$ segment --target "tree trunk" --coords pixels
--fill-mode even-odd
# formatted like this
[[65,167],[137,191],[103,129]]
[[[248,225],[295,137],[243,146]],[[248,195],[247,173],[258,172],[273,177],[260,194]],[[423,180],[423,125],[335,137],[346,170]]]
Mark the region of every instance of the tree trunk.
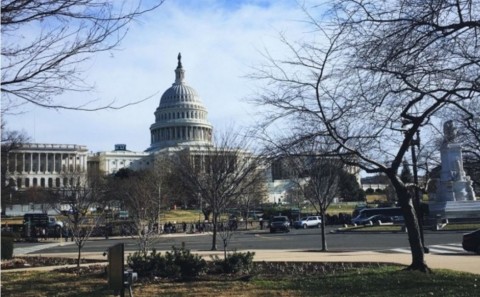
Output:
[[417,218],[412,202],[412,198],[405,186],[396,183],[395,187],[398,197],[401,208],[404,216],[405,224],[408,234],[408,238],[411,250],[412,256],[412,264],[406,270],[416,270],[424,272],[431,272],[425,262],[424,255],[424,251],[421,239],[419,224]]
[[79,244],[77,245],[78,249],[77,265],[77,271],[80,272],[80,268],[81,254],[81,248],[82,248],[81,244]]
[[217,245],[216,241],[217,235],[217,214],[215,213],[213,213],[213,230],[212,241],[212,245],[211,249],[212,251],[216,251],[217,249]]
[[327,251],[326,235],[325,230],[325,211],[322,211],[321,214],[321,226],[322,244],[322,251]]

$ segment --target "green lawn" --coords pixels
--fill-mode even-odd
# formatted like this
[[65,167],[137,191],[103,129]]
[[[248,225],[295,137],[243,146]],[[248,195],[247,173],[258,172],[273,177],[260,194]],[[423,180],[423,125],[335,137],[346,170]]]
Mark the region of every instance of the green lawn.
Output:
[[[162,281],[151,281],[144,283],[138,283],[133,287],[134,296],[206,296],[248,296],[367,296],[371,297],[380,296],[480,296],[480,276],[471,274],[454,272],[447,270],[436,270],[431,274],[402,271],[400,266],[384,266],[376,268],[359,268],[343,272],[334,272],[326,274],[319,273],[301,277],[290,271],[273,275],[255,276],[248,280],[218,279],[186,282]],[[2,273],[2,296],[87,296],[91,297],[104,296],[113,296],[107,286],[106,276],[98,272],[81,276],[54,271],[46,273],[44,272]]]

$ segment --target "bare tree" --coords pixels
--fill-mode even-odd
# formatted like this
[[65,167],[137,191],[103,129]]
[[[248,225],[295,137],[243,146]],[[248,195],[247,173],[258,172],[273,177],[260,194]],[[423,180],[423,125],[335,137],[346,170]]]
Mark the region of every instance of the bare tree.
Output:
[[128,210],[129,216],[133,222],[134,228],[131,235],[138,240],[139,251],[146,254],[158,238],[158,230],[160,222],[161,190],[161,179],[155,171],[151,170],[136,171],[131,171],[129,176],[115,179],[111,185],[116,190],[113,190],[117,199],[121,201],[125,208]]
[[[7,129],[7,125],[3,118],[1,120],[1,188],[1,193],[2,197],[8,197],[9,195],[13,195],[17,188],[16,181],[14,180],[7,180],[7,172],[12,172],[16,170],[14,167],[15,162],[9,162],[10,157],[9,153],[14,150],[20,148],[22,144],[26,143],[29,139],[27,135],[23,132],[18,131],[14,131]],[[7,199],[1,199],[1,204],[2,212],[4,212],[6,207]],[[8,168],[9,165],[12,168]]]
[[326,233],[325,235],[326,213],[328,208],[335,198],[338,198],[341,192],[341,181],[345,164],[342,159],[337,156],[329,156],[330,152],[314,141],[307,141],[293,145],[289,142],[283,143],[278,143],[273,147],[269,146],[267,150],[271,153],[277,152],[280,162],[284,162],[290,169],[290,179],[293,183],[295,189],[299,190],[304,199],[310,203],[321,217],[322,247],[322,251],[327,251]]
[[78,249],[77,264],[77,268],[80,268],[81,255],[81,251],[93,232],[100,224],[104,218],[105,201],[104,197],[106,189],[106,181],[102,176],[96,175],[92,175],[88,176],[81,173],[66,173],[63,178],[67,183],[61,188],[52,190],[53,198],[51,202],[52,207],[62,214],[66,227],[66,236],[70,235],[74,241]]
[[266,180],[265,175],[259,174],[253,174],[249,177],[254,179],[251,183],[250,191],[249,191],[242,195],[238,198],[237,204],[241,211],[242,212],[246,231],[248,228],[248,220],[250,211],[252,208],[255,209],[255,205],[259,206],[261,204],[266,200],[268,193],[267,184]]
[[96,53],[116,49],[126,34],[130,23],[142,15],[159,7],[164,0],[150,1],[146,6],[142,0],[130,1],[87,0],[64,0],[28,1],[6,0],[1,2],[2,68],[2,112],[17,112],[22,105],[29,104],[47,108],[83,110],[95,110],[108,108],[117,109],[125,106],[114,106],[113,102],[102,106],[91,106],[89,102],[63,103],[54,98],[66,92],[81,92],[91,90],[91,86],[84,82],[81,65]]
[[257,179],[256,176],[264,175],[262,170],[260,170],[259,161],[251,152],[247,151],[248,146],[248,142],[246,138],[232,132],[231,134],[222,136],[218,141],[215,146],[207,147],[197,147],[187,148],[179,152],[171,158],[172,166],[178,172],[177,176],[183,179],[183,183],[190,193],[195,193],[212,212],[213,233],[211,250],[217,250],[217,230],[220,214],[228,207],[236,203],[239,198],[249,192],[256,183]]
[[227,217],[228,219],[228,214],[224,213],[223,214],[219,220],[219,224],[218,234],[222,242],[222,246],[224,253],[224,260],[228,259],[227,258],[227,249],[230,242],[234,235],[235,228],[234,227],[231,223],[231,221],[226,219]]
[[336,145],[331,153],[340,156],[355,156],[344,162],[360,167],[368,173],[383,173],[388,177],[396,191],[405,219],[412,256],[411,270],[429,271],[425,261],[419,225],[411,194],[400,178],[398,172],[404,158],[420,127],[427,132],[441,121],[436,117],[444,108],[452,108],[467,116],[473,113],[464,107],[471,103],[478,108],[479,102],[480,52],[478,48],[478,34],[480,27],[480,3],[471,0],[445,1],[417,1],[403,0],[374,2],[370,1],[338,0],[333,2],[322,21],[315,17],[322,6],[304,7],[307,19],[312,26],[313,38],[297,43],[293,43],[282,37],[283,41],[292,52],[292,56],[283,60],[277,59],[266,53],[268,64],[264,67],[260,67],[253,77],[266,80],[268,87],[256,102],[270,108],[264,127],[277,123],[297,132],[297,136],[289,141],[293,144],[326,136]]

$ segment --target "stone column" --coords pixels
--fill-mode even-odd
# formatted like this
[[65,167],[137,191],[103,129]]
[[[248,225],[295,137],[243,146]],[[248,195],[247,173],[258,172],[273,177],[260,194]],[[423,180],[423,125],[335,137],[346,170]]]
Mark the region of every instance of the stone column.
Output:
[[78,164],[77,160],[78,156],[77,154],[74,154],[73,158],[74,168],[73,168],[74,170],[72,171],[77,172],[77,168]]

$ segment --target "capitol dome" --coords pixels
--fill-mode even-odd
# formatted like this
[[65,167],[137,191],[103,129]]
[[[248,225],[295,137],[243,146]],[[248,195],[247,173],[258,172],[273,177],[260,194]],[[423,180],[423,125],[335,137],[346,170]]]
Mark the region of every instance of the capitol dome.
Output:
[[151,146],[146,151],[154,151],[169,147],[178,146],[212,146],[212,125],[208,122],[207,117],[208,113],[195,89],[187,85],[184,78],[185,74],[181,61],[181,53],[178,56],[178,65],[175,71],[175,81],[171,87],[165,91],[161,97],[159,105],[155,112],[155,123],[151,125],[150,129],[151,137]]

